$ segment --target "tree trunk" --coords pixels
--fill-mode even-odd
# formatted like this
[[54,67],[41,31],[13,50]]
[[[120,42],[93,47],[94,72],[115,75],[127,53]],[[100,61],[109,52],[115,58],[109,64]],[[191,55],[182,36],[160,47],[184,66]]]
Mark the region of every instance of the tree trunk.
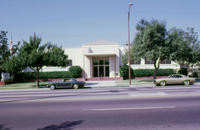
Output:
[[156,79],[158,68],[159,70],[160,64],[160,58],[157,58],[159,59],[154,60],[154,69],[155,67],[154,72],[153,79]]
[[39,68],[36,68],[36,87],[39,88]]
[[200,78],[200,67],[198,67],[198,78]]
[[153,79],[156,79],[157,77],[156,78],[157,74],[158,68],[155,68],[154,71]]

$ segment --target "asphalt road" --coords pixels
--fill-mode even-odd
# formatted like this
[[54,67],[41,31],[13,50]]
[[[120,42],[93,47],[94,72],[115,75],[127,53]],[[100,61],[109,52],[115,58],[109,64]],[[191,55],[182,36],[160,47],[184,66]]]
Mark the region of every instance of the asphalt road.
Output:
[[38,130],[36,129],[45,130],[86,130],[176,130],[200,130],[200,95],[198,87],[192,87],[188,88],[184,87],[167,87],[165,88],[122,88],[118,88],[86,90],[63,90],[51,91],[47,90],[17,91],[0,91],[0,130]]

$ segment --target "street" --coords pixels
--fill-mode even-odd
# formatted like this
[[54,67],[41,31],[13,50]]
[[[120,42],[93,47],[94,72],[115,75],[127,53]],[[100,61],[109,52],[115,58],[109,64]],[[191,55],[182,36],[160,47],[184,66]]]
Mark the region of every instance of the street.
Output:
[[52,91],[47,89],[33,90],[0,91],[0,130],[73,130],[138,130],[196,130],[200,129],[200,89],[195,85],[190,87],[176,86],[175,87],[171,86],[163,88],[159,87],[124,88],[112,88],[90,89],[69,90],[64,89]]

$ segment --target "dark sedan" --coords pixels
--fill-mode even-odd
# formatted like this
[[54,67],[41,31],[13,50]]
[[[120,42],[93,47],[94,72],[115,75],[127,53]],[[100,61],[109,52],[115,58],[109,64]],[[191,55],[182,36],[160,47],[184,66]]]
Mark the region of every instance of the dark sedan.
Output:
[[47,85],[49,86],[51,90],[53,90],[57,88],[72,88],[77,89],[81,87],[84,87],[85,83],[84,81],[77,81],[77,80],[73,78],[68,81],[60,82],[51,82]]

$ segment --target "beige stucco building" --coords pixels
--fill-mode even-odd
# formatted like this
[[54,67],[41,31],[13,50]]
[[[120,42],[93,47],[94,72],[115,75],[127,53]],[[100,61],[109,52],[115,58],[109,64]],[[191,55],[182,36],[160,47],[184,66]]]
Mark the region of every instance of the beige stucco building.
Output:
[[[121,58],[127,46],[123,46],[118,43],[105,41],[95,41],[97,42],[92,42],[83,44],[80,48],[65,48],[65,54],[67,54],[69,59],[72,61],[71,65],[73,66],[77,65],[81,67],[83,70],[83,78],[104,77],[111,77],[113,78],[120,77],[119,70],[120,66],[122,65]],[[141,61],[136,63],[132,63],[131,67],[134,69],[153,69],[154,67],[151,61],[141,59]],[[167,68],[178,69],[179,65],[174,62],[169,61],[165,61],[161,63],[160,68]],[[48,67],[44,67],[42,71],[65,71],[69,69],[67,68]]]
[[121,54],[122,52],[120,48],[121,47],[120,44],[111,42],[102,41],[99,41],[95,42],[87,43],[83,44],[81,48],[69,48],[65,49],[65,53],[67,54],[72,61],[72,65],[77,65],[81,66],[84,71],[83,72],[83,76],[84,78],[101,77],[119,77],[119,68],[121,64]]

